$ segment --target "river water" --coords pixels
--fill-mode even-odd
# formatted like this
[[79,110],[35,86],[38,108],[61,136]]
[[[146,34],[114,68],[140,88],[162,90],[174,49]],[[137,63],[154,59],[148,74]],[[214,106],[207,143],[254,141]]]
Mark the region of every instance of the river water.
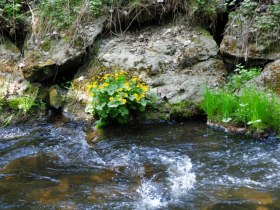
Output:
[[105,130],[100,140],[95,143],[88,143],[86,139],[86,131],[84,126],[71,122],[56,124],[44,124],[33,126],[6,127],[0,129],[0,209],[188,209],[217,210],[221,209],[256,210],[280,209],[280,142],[274,139],[263,141],[250,139],[244,137],[211,130],[201,123],[172,123],[133,125]]

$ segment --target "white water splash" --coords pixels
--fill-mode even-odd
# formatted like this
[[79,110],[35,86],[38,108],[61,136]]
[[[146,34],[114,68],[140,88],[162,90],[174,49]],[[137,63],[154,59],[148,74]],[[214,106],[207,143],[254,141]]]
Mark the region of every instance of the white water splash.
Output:
[[186,196],[187,191],[193,188],[194,184],[196,180],[195,174],[191,172],[192,166],[192,164],[190,160],[186,155],[185,157],[179,158],[174,159],[170,161],[170,166],[167,171],[169,175],[168,180],[169,186],[171,190],[172,196],[173,199],[178,198],[182,196]]
[[192,164],[190,160],[187,156],[171,157],[160,155],[159,158],[162,165],[168,166],[166,171],[168,175],[165,180],[168,184],[160,183],[150,180],[143,180],[141,185],[137,191],[141,197],[141,203],[137,205],[137,209],[157,209],[166,206],[171,203],[177,202],[180,200],[177,198],[188,197],[187,192],[194,187],[196,179],[195,174],[191,172]]

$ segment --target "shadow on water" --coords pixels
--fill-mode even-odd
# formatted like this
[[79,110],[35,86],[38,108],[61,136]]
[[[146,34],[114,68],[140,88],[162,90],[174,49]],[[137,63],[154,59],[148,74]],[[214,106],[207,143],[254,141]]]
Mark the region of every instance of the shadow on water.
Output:
[[101,140],[93,144],[88,144],[86,140],[86,129],[81,125],[69,122],[66,123],[0,128],[0,205],[2,209],[109,209],[190,209],[217,210],[222,209],[255,210],[280,209],[280,169],[279,142],[275,140],[263,141],[258,141],[243,137],[211,130],[201,123],[188,122],[184,123],[170,123],[134,125],[106,129],[102,135]]

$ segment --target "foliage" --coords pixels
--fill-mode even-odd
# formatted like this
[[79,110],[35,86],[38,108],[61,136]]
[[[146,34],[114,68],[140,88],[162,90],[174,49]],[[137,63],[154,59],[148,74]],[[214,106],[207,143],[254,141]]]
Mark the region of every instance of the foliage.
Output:
[[196,1],[192,1],[188,2],[192,5],[192,12],[193,14],[201,16],[201,15],[206,16],[212,17],[217,15],[219,8],[220,10],[223,6],[225,9],[226,4],[221,4],[220,1],[214,0],[194,0]]
[[45,21],[46,25],[44,26],[50,26],[55,29],[59,30],[65,27],[70,25],[74,20],[81,5],[81,0],[44,0],[40,5],[39,13],[40,15],[40,19],[44,21]]
[[234,31],[234,35],[240,39],[245,47],[250,42],[254,42],[264,44],[270,44],[267,42],[271,41],[274,42],[279,39],[280,15],[280,1],[254,0],[245,0],[240,3],[239,9],[235,11],[230,13],[230,23],[229,27],[233,28],[232,32]]
[[23,24],[23,20],[26,16],[26,11],[25,11],[23,6],[24,4],[24,2],[20,0],[12,0],[14,1],[8,0],[0,0],[0,30],[6,30],[9,34],[13,36],[15,35],[15,31],[18,29],[21,24]]
[[[246,70],[243,66],[233,81],[238,80],[232,84],[229,84],[223,88],[212,90],[206,89],[204,93],[204,99],[202,105],[202,109],[207,113],[208,120],[226,123],[231,123],[247,127],[253,130],[261,131],[265,129],[272,129],[275,131],[279,132],[280,108],[280,100],[274,93],[264,90],[258,90],[253,86],[244,86],[244,83],[253,77],[259,74],[250,73],[251,70]],[[237,87],[239,91],[235,91]],[[239,65],[238,69],[240,69]]]
[[92,100],[91,104],[86,108],[86,111],[94,115],[99,119],[96,124],[97,127],[101,127],[106,125],[112,122],[116,122],[122,124],[126,123],[131,115],[131,112],[136,111],[143,112],[148,104],[152,102],[151,101],[148,96],[148,91],[149,89],[147,85],[136,77],[133,77],[130,81],[127,75],[123,70],[114,74],[105,74],[101,79],[100,77],[96,80],[87,86],[87,91]]
[[236,68],[234,72],[238,73],[237,74],[233,74],[230,79],[231,79],[231,85],[233,89],[238,89],[247,82],[255,77],[259,76],[261,72],[260,68],[251,68],[247,69],[243,66],[239,64],[235,66],[237,67]]

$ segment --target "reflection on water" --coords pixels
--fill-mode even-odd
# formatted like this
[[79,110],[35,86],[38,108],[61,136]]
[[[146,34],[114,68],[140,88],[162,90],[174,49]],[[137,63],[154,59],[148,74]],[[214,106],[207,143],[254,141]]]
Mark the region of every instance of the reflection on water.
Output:
[[198,123],[170,124],[150,124],[108,129],[103,132],[102,140],[91,145],[87,144],[86,131],[83,126],[73,123],[66,123],[57,125],[46,124],[35,126],[10,127],[0,129],[0,207],[6,209],[43,209],[140,209],[201,209],[205,210],[230,209],[252,209],[257,210],[280,209],[280,145],[277,140],[257,141],[242,137],[226,134],[208,129],[205,125]]

